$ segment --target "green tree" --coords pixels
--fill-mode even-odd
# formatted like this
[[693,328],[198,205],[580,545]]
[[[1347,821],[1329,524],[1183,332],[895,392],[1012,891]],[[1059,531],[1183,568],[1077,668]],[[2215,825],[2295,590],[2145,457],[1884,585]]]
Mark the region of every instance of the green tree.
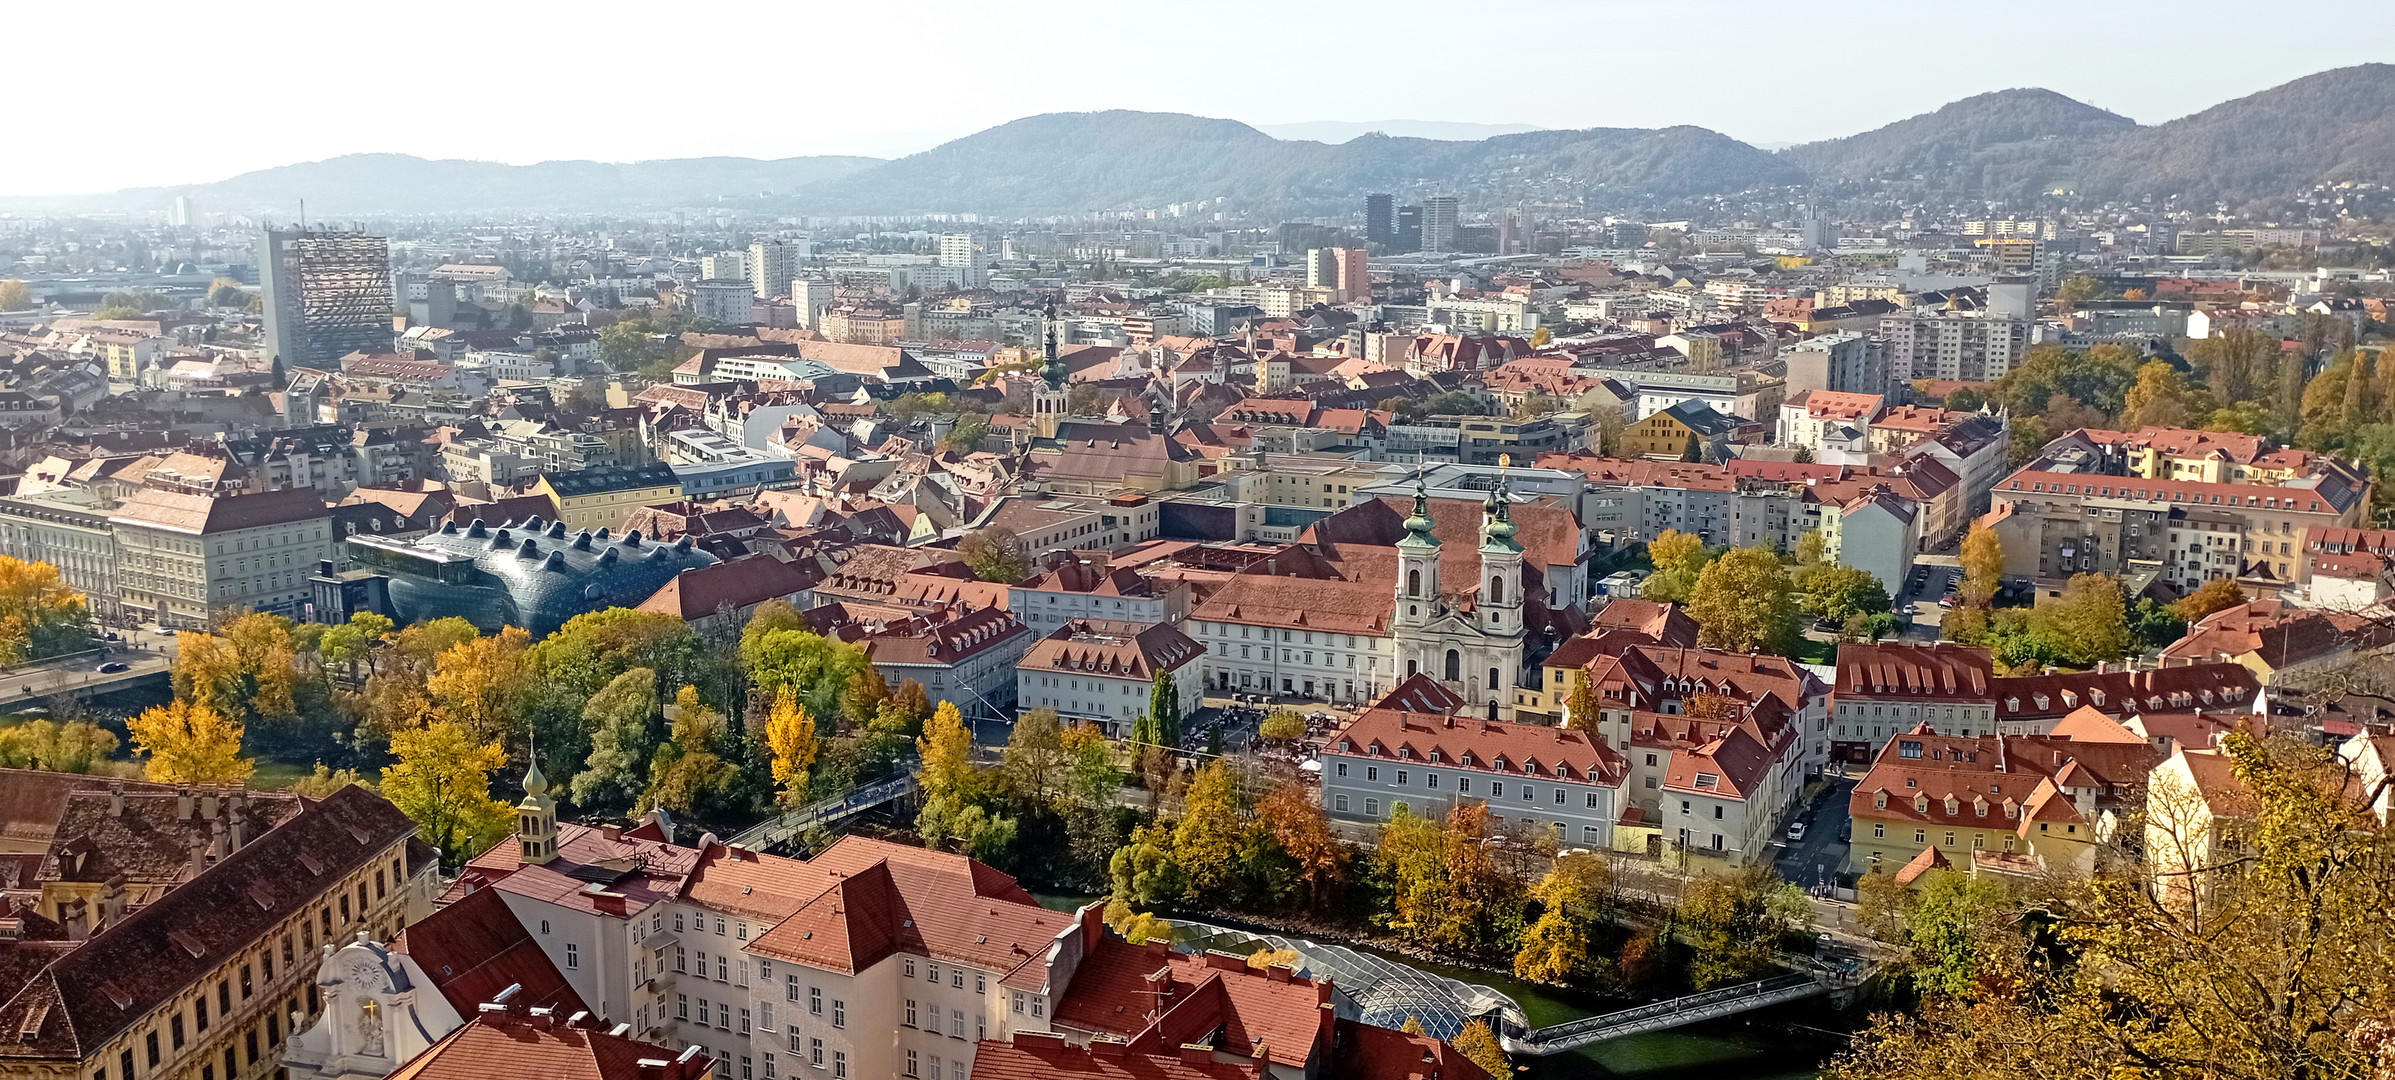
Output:
[[1688,612],[1699,625],[1699,645],[1739,652],[1766,651],[1780,654],[1794,647],[1798,637],[1797,607],[1791,583],[1776,553],[1765,547],[1735,548],[1705,567],[1689,597]]
[[1544,910],[1528,930],[1514,959],[1515,975],[1530,980],[1560,983],[1586,976],[1592,966],[1591,931],[1612,891],[1610,867],[1604,856],[1590,851],[1558,854],[1544,878],[1531,891]]
[[1021,580],[1029,574],[1029,562],[1021,540],[1014,532],[1001,526],[989,526],[966,535],[958,542],[957,552],[980,580],[1012,584]]
[[119,768],[109,760],[120,743],[116,734],[88,720],[74,719],[61,720],[34,718],[0,730],[0,767],[80,774],[119,772]]
[[1181,706],[1174,673],[1168,670],[1159,670],[1152,681],[1148,713],[1153,725],[1154,743],[1166,747],[1177,747],[1181,738]]
[[1002,770],[1008,785],[1017,797],[1036,806],[1047,807],[1061,812],[1071,806],[1067,787],[1070,762],[1064,746],[1064,731],[1060,718],[1054,709],[1043,708],[1024,711],[1013,726],[1002,756]]
[[2095,278],[2085,275],[2074,275],[2061,282],[2054,294],[2059,307],[2065,310],[2071,309],[2100,294],[2102,286]]
[[1959,561],[1964,572],[1957,590],[1959,602],[1982,607],[1988,606],[2001,586],[2005,560],[2000,539],[1993,529],[1975,521],[1968,531],[1960,548]]
[[621,673],[586,701],[582,714],[591,747],[584,768],[573,776],[570,785],[571,800],[579,806],[628,806],[640,792],[646,767],[655,759],[659,740],[657,678],[651,669],[635,668]]
[[1108,868],[1111,896],[1133,908],[1147,910],[1179,898],[1187,892],[1186,880],[1174,856],[1171,833],[1161,823],[1142,826],[1134,831],[1130,841],[1118,848],[1109,860]]
[[1799,571],[1796,577],[1801,609],[1814,617],[1841,623],[1854,615],[1869,615],[1889,611],[1893,603],[1887,591],[1874,575],[1860,569],[1838,565],[1821,565]]
[[245,307],[251,297],[236,279],[221,276],[213,279],[207,296],[209,305],[214,307],[235,308]]
[[741,639],[741,660],[754,692],[773,693],[789,685],[810,713],[817,716],[845,715],[852,724],[866,724],[875,718],[842,712],[842,695],[857,672],[871,667],[861,647],[800,628],[779,628],[778,623],[759,623],[768,618],[767,605],[762,605]]
[[1655,570],[1642,585],[1641,598],[1661,602],[1685,602],[1693,592],[1699,578],[1716,553],[1707,549],[1698,535],[1667,529],[1647,544],[1647,555]]
[[1775,968],[1780,936],[1799,927],[1809,916],[1810,906],[1802,891],[1775,876],[1768,866],[1758,866],[1732,878],[1702,877],[1693,882],[1676,909],[1675,921],[1691,950],[1688,975],[1692,988],[1703,990],[1760,977]]
[[2197,417],[2210,413],[2209,403],[2178,369],[2166,361],[2154,360],[2139,367],[2135,385],[2126,393],[2120,422],[2123,427],[2132,430],[2147,426],[2186,427]]
[[0,311],[13,311],[30,310],[33,306],[26,284],[22,279],[11,279],[0,280]]
[[2235,326],[2215,336],[2190,342],[2185,351],[2190,362],[2217,399],[2223,403],[2250,402],[2270,396],[2273,390],[2281,349],[2278,337],[2243,326]]
[[1268,714],[1259,725],[1259,737],[1271,742],[1288,743],[1304,738],[1306,731],[1305,719],[1294,710],[1280,709]]
[[677,694],[669,738],[657,747],[649,774],[649,785],[641,800],[644,805],[663,808],[673,813],[688,815],[722,795],[738,778],[738,770],[719,752],[728,730],[724,714],[701,702],[695,687],[686,685]]
[[2128,655],[2136,647],[2127,623],[2125,599],[2119,580],[2109,574],[2081,573],[2070,578],[2060,596],[2038,605],[2037,615],[2051,624],[2056,635],[2068,644],[2063,661],[2074,666],[2088,666],[2099,660],[2118,660]]
[[1906,966],[1914,988],[1926,998],[1968,1001],[1979,987],[1981,973],[1980,956],[2012,932],[2020,910],[2011,895],[1993,879],[1935,869],[1917,881],[1904,909],[1903,932],[1908,951]]

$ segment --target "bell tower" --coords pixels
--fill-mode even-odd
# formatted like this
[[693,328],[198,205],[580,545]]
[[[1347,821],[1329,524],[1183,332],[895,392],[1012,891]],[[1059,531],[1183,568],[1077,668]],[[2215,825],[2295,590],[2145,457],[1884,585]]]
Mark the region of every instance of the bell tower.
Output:
[[528,751],[532,758],[523,782],[525,797],[517,806],[519,855],[522,862],[528,864],[545,864],[557,857],[558,835],[555,800],[548,796],[549,785],[537,762],[537,746]]
[[1524,631],[1522,590],[1523,549],[1516,541],[1517,526],[1511,523],[1509,493],[1505,470],[1509,463],[1509,455],[1501,455],[1498,482],[1485,504],[1480,549],[1480,578],[1477,608],[1480,629],[1489,634],[1504,637],[1520,636]]
[[1438,576],[1441,544],[1434,536],[1426,489],[1418,460],[1416,490],[1412,514],[1403,522],[1407,534],[1396,543],[1399,564],[1393,628],[1416,629],[1425,626],[1437,615],[1440,594]]
[[1044,321],[1045,326],[1042,381],[1032,392],[1034,426],[1040,439],[1054,439],[1066,414],[1068,395],[1064,385],[1067,373],[1057,355],[1056,312],[1052,304],[1046,309]]

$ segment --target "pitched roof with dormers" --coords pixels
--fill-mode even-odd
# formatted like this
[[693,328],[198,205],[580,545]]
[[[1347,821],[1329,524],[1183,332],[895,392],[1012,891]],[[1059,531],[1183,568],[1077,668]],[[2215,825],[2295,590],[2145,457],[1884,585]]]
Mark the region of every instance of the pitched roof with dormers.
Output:
[[1118,623],[1100,620],[1070,619],[1030,647],[1016,667],[1021,671],[1060,669],[1077,675],[1151,682],[1159,672],[1177,671],[1206,654],[1204,647],[1171,624]]
[[1325,742],[1324,756],[1349,756],[1419,762],[1464,770],[1507,775],[1543,776],[1585,784],[1619,785],[1628,763],[1599,737],[1587,732],[1540,725],[1495,722],[1451,714],[1416,713],[1377,705],[1362,712]]

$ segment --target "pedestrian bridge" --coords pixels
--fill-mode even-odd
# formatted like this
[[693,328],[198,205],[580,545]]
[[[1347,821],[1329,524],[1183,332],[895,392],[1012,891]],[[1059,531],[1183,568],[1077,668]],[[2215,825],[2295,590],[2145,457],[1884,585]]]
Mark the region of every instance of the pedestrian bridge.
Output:
[[1870,970],[1857,959],[1825,961],[1783,956],[1798,971],[1526,1031],[1509,1031],[1501,1035],[1501,1043],[1508,1052],[1533,1056],[1554,1054],[1621,1037],[1678,1027],[1826,994],[1857,985]]
[[757,850],[768,850],[795,840],[814,829],[827,828],[873,809],[905,798],[916,790],[915,773],[908,772],[880,780],[781,814],[735,836],[727,842]]

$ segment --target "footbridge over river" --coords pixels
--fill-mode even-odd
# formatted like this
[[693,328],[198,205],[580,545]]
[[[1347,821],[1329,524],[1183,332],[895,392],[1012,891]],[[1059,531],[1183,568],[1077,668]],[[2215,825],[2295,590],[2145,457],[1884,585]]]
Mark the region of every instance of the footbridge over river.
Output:
[[1172,942],[1180,948],[1250,954],[1262,947],[1296,952],[1301,974],[1329,978],[1357,1003],[1363,1022],[1398,1029],[1409,1019],[1419,1022],[1427,1034],[1451,1041],[1471,1019],[1487,1021],[1509,1053],[1533,1056],[1561,1053],[1611,1039],[1683,1026],[1834,992],[1859,984],[1869,971],[1859,958],[1782,956],[1789,973],[1532,1029],[1517,1001],[1493,988],[1442,976],[1346,946],[1195,923],[1175,923]]

